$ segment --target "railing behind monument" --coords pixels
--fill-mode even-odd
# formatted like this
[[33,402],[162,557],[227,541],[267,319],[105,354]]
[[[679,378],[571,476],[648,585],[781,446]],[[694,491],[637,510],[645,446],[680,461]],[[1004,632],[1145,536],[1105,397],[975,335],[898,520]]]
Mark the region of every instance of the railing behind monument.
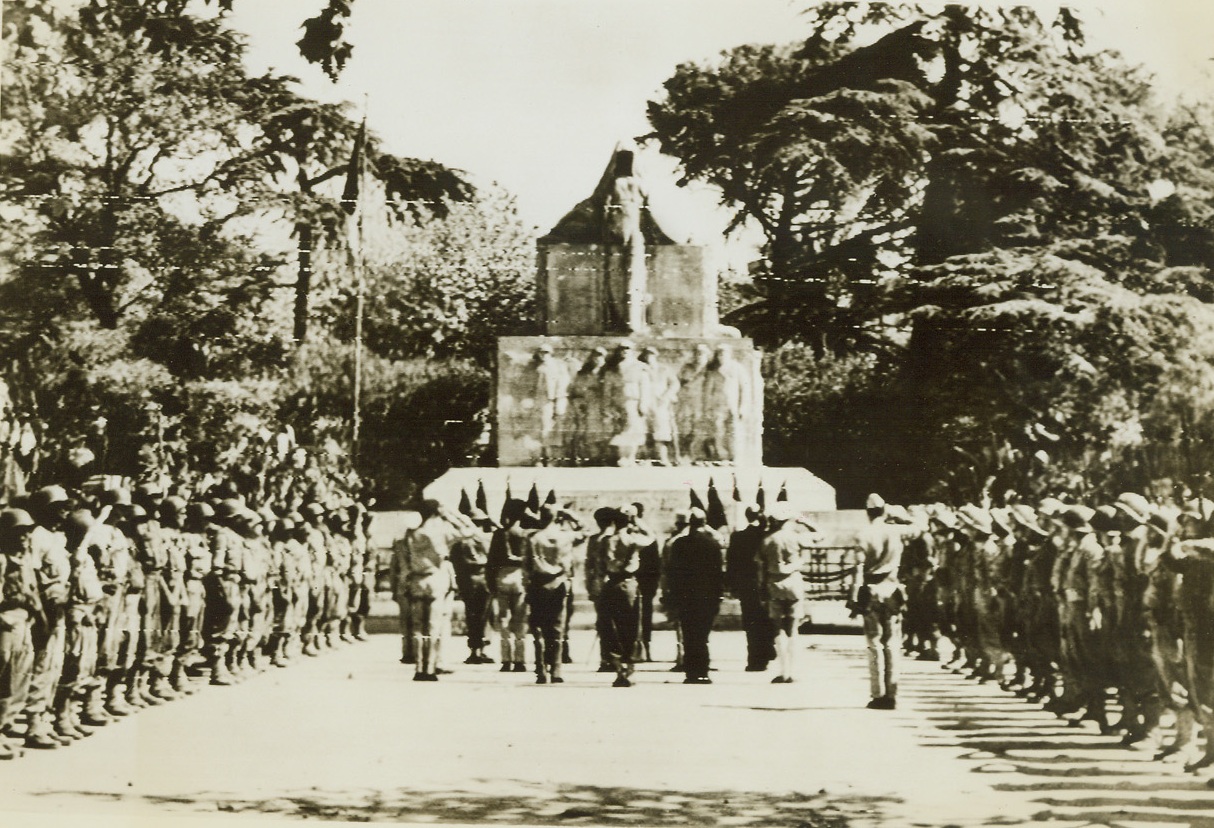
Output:
[[855,567],[856,559],[856,546],[829,546],[807,545],[802,547],[806,561],[803,572],[806,583],[806,598],[810,600],[847,600],[847,578]]

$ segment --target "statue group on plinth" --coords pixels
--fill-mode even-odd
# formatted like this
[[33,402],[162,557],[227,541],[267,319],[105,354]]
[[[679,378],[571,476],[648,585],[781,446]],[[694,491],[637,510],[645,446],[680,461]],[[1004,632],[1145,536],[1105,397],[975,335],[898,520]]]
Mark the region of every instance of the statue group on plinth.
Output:
[[734,463],[744,420],[752,408],[754,390],[747,371],[734,360],[731,346],[698,343],[684,362],[674,363],[652,344],[639,348],[627,339],[611,349],[596,345],[578,364],[576,356],[558,357],[549,343],[538,346],[527,369],[531,404],[515,407],[511,428],[518,433],[538,435],[540,462],[545,465],[633,465],[641,461],[664,465]]
[[498,461],[503,465],[596,466],[758,464],[760,460],[762,390],[758,354],[751,342],[719,324],[716,305],[716,274],[708,269],[702,247],[674,243],[650,213],[646,187],[636,168],[633,148],[618,146],[591,197],[581,202],[539,241],[539,297],[545,337],[504,337],[499,343],[497,386]]

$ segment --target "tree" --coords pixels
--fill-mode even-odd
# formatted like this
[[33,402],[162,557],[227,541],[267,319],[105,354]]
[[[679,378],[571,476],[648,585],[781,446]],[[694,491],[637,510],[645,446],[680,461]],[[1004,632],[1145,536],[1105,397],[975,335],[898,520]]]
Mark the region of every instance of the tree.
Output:
[[[98,3],[86,3],[77,14],[60,14],[51,7],[16,0],[6,9],[5,40],[10,59],[5,63],[3,120],[10,131],[0,170],[5,199],[20,206],[21,254],[26,285],[47,286],[73,304],[78,300],[101,326],[115,330],[126,316],[141,313],[164,275],[228,253],[222,231],[230,221],[255,209],[263,192],[256,184],[265,171],[265,157],[247,151],[252,140],[247,129],[261,115],[242,64],[240,39],[220,23],[183,14],[179,22],[188,26],[188,44],[170,56],[151,51],[149,41],[128,32],[130,20],[146,13],[139,3],[123,0],[104,4],[106,15],[95,15]],[[48,306],[59,313],[68,310],[60,304]]]
[[[377,229],[377,239],[367,241],[366,294],[364,340],[370,352],[396,360],[425,358],[469,360],[486,367],[493,363],[497,336],[537,334],[534,279],[535,233],[521,221],[512,196],[490,187],[469,202],[448,204],[445,216]],[[353,286],[335,297],[336,334],[346,340],[353,338]]]
[[[1156,475],[1178,478],[1179,439],[1206,421],[1199,411],[1149,402],[1189,376],[1196,384],[1212,363],[1200,333],[1209,322],[1213,188],[1209,115],[1193,106],[1165,111],[1141,71],[1086,45],[1080,21],[1066,10],[1048,24],[1026,9],[979,10],[955,6],[933,14],[915,7],[832,2],[815,7],[813,35],[800,47],[743,47],[712,64],[680,67],[650,110],[654,141],[679,158],[687,177],[717,184],[740,221],[756,221],[767,235],[766,258],[744,304],[726,318],[767,346],[786,345],[771,366],[781,378],[769,387],[781,401],[767,434],[768,456],[797,457],[839,483],[843,504],[870,487],[898,497],[1001,498],[1005,489],[1098,492],[1122,485],[1145,488]],[[814,199],[811,186],[826,180],[835,194]]]

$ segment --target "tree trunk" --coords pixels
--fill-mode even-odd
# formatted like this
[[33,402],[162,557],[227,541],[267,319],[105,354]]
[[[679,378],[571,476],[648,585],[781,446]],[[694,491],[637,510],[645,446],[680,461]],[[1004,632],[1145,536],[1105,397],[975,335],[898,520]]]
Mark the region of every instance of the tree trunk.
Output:
[[306,338],[307,332],[312,269],[312,253],[314,234],[311,224],[305,221],[297,222],[295,229],[298,242],[297,275],[295,291],[294,316],[294,340],[301,345]]

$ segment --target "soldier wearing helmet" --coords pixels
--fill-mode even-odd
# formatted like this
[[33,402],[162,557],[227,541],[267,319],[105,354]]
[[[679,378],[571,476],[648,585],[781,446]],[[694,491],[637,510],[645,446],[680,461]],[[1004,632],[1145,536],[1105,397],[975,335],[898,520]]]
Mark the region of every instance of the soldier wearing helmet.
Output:
[[211,685],[232,685],[236,681],[232,671],[239,639],[245,545],[238,531],[243,504],[230,497],[217,503],[208,536],[211,567],[206,585],[207,589],[206,611],[204,617],[204,632],[211,665]]
[[21,746],[8,735],[15,729],[17,718],[25,705],[33,673],[35,654],[33,635],[33,625],[41,619],[43,609],[30,539],[35,523],[29,513],[20,509],[11,508],[0,511],[0,676],[6,677],[0,684],[0,760],[10,760],[22,755]]
[[42,612],[32,628],[35,657],[31,682],[25,708],[28,723],[26,745],[37,749],[52,749],[71,740],[70,736],[54,733],[52,711],[63,666],[66,635],[66,615],[70,594],[71,561],[66,548],[66,540],[62,530],[70,504],[66,491],[61,486],[49,486],[34,492],[29,501],[30,514],[37,525],[29,532],[28,541],[42,599]]

